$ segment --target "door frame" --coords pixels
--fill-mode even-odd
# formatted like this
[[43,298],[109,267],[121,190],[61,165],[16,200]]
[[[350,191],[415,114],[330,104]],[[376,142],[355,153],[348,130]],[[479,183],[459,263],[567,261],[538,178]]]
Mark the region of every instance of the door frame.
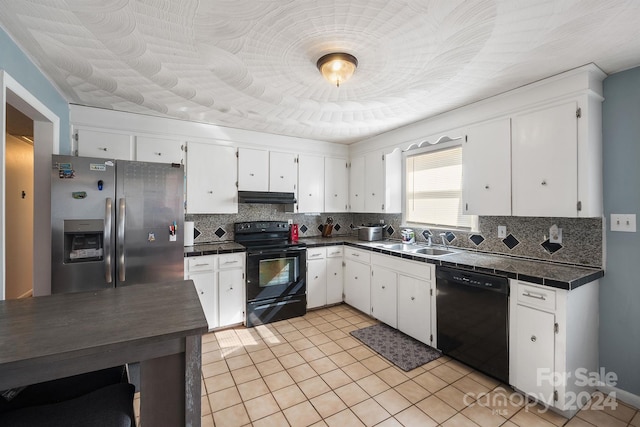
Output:
[[34,241],[33,296],[48,295],[51,291],[51,210],[50,181],[51,155],[60,153],[60,119],[35,96],[20,84],[4,70],[0,69],[0,132],[1,136],[0,153],[0,300],[5,300],[5,288],[6,274],[5,257],[6,249],[5,233],[6,227],[5,214],[6,180],[5,171],[6,151],[6,114],[5,107],[7,102],[34,121]]

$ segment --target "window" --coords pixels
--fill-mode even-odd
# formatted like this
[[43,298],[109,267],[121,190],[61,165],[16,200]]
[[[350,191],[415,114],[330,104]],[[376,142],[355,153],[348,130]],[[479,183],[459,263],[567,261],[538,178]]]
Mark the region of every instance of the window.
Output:
[[405,173],[405,222],[463,228],[470,228],[474,225],[475,217],[470,215],[463,215],[462,202],[462,146],[453,146],[455,147],[428,151],[406,156]]

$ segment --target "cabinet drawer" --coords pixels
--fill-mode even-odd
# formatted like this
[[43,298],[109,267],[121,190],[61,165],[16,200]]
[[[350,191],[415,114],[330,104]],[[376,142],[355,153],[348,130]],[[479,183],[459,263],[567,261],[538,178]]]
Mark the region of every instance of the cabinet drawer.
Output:
[[326,248],[324,247],[318,247],[316,248],[308,248],[307,251],[307,260],[321,259],[325,258],[326,254]]
[[244,266],[245,256],[245,252],[240,252],[236,253],[218,255],[218,266],[220,269],[231,268],[243,268]]
[[334,257],[342,257],[343,255],[343,246],[333,246],[327,248],[327,257],[331,258]]
[[518,282],[517,293],[517,301],[521,304],[552,311],[555,311],[556,307],[556,294],[555,290],[539,286],[535,286],[521,282]]
[[379,265],[406,275],[413,276],[423,280],[431,280],[432,273],[432,265],[424,262],[406,260],[396,257],[387,255],[373,254],[371,257],[372,264]]
[[216,255],[203,255],[205,256],[188,257],[188,271],[190,272],[208,270],[214,270],[216,267]]
[[370,263],[371,253],[372,252],[355,249],[351,247],[347,247],[345,250],[345,258],[368,264]]

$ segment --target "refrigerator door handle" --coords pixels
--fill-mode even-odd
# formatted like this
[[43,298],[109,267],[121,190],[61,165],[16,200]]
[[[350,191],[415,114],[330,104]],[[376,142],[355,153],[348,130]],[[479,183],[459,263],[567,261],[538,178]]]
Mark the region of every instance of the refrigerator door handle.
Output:
[[118,274],[120,282],[124,282],[126,277],[125,270],[126,266],[125,249],[125,232],[126,210],[126,202],[125,198],[119,198],[119,208],[117,229],[118,249]]
[[112,259],[111,246],[112,214],[112,210],[113,202],[111,198],[106,198],[105,209],[104,232],[103,237],[104,241],[103,246],[104,256],[105,276],[105,280],[107,284],[111,284],[113,280],[112,275]]

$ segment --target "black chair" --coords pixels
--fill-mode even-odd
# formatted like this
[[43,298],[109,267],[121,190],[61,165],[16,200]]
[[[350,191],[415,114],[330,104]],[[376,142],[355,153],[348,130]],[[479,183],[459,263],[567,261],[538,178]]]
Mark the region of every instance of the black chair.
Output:
[[31,385],[20,391],[10,400],[0,397],[0,426],[7,427],[104,427],[135,427],[135,419],[133,407],[134,386],[129,384],[125,366],[121,366]]

